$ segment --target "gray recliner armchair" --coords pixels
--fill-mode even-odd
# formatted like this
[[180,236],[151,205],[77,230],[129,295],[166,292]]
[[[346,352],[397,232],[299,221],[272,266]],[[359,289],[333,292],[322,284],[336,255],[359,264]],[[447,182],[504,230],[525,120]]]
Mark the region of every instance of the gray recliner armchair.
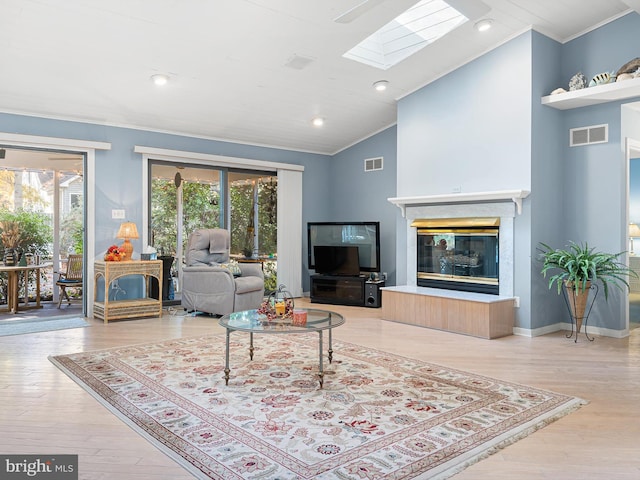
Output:
[[230,235],[228,230],[216,228],[214,229],[200,229],[193,232],[189,237],[186,256],[186,265],[183,269],[181,304],[187,310],[219,315],[225,315],[233,312],[258,308],[264,299],[264,275],[260,264],[229,264]]

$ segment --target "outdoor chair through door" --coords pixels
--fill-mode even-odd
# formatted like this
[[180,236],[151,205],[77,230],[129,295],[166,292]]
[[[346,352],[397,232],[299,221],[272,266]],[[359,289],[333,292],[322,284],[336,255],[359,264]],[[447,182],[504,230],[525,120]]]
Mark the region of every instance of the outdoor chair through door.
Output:
[[72,301],[66,290],[68,288],[77,288],[82,293],[83,281],[83,255],[71,254],[68,258],[65,273],[60,273],[59,279],[56,281],[56,285],[60,288],[60,292],[58,306],[59,309],[63,300],[65,299],[70,306]]

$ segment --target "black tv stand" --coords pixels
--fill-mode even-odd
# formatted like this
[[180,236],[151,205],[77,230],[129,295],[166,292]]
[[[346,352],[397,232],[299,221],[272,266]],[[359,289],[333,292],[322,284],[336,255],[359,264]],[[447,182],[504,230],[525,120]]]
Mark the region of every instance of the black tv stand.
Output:
[[[310,295],[310,299],[312,303],[320,303],[342,305],[357,306],[380,307],[379,292],[379,287],[384,286],[384,282],[368,282],[369,276],[364,275],[356,276],[343,276],[316,274],[311,276]],[[375,301],[371,300],[375,297]]]

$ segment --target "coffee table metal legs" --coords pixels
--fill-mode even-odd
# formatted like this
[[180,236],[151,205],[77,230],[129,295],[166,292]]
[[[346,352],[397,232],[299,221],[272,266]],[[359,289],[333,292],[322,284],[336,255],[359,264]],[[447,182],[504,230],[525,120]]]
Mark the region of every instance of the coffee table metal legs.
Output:
[[319,337],[319,373],[318,373],[320,388],[323,388],[323,378],[324,374],[323,369],[323,333],[322,331],[318,331]]
[[332,357],[333,353],[332,346],[332,332],[330,328],[328,332],[329,340],[328,358],[330,365],[332,362]]
[[225,367],[224,371],[225,375],[224,377],[225,381],[225,385],[228,385],[230,369],[229,368],[229,359],[230,337],[231,329],[226,329],[226,341],[225,362]]
[[[225,362],[224,376],[225,384],[227,386],[230,376],[230,369],[229,365],[230,361],[230,338],[231,330],[226,328]],[[323,388],[323,379],[324,375],[323,364],[323,331],[318,331],[319,338],[318,342],[319,358],[319,371],[318,376],[320,388]],[[329,363],[332,363],[332,356],[333,352],[332,347],[332,337],[331,330],[329,330],[329,342],[328,357]],[[250,344],[249,348],[250,360],[253,360],[254,353],[253,332],[250,332]]]
[[[226,335],[225,358],[225,365],[224,374],[225,385],[228,385],[230,370],[229,366],[230,360],[229,362],[230,350],[230,336],[231,330],[226,328]],[[253,338],[253,334],[251,331],[250,336],[250,345],[249,350],[250,360],[253,360],[254,352]]]

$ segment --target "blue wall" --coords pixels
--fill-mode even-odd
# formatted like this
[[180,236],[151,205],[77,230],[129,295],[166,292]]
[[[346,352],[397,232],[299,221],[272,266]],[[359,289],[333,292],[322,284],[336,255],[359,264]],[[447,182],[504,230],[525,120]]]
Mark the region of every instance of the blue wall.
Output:
[[[195,138],[140,130],[0,113],[0,131],[19,134],[77,139],[111,143],[111,150],[96,151],[96,206],[95,210],[96,226],[96,254],[102,254],[114,241],[121,220],[111,220],[111,209],[125,209],[128,220],[141,224],[143,215],[141,186],[146,180],[143,176],[141,164],[142,156],[133,152],[134,145],[210,154],[302,165],[306,168],[303,174],[303,226],[310,217],[329,218],[330,206],[326,200],[332,193],[332,183],[329,177],[332,157],[322,155]],[[134,250],[141,252],[141,240],[133,240]],[[306,267],[306,256],[302,261]],[[303,251],[307,252],[305,243]]]
[[[633,158],[630,160],[629,191],[629,222],[640,226],[640,158]],[[638,245],[638,251],[640,254],[640,245]],[[635,244],[634,249],[635,251]]]
[[518,259],[530,257],[529,270],[525,269],[528,262],[524,261],[516,273],[516,285],[521,298],[521,307],[518,313],[522,326],[535,329],[567,320],[563,299],[548,289],[548,282],[540,274],[542,263],[538,257],[540,242],[551,245],[563,244],[564,211],[561,207],[563,203],[563,180],[561,164],[563,148],[568,136],[564,130],[561,111],[541,105],[541,97],[547,95],[558,86],[560,80],[561,44],[533,31],[532,40],[532,72],[533,76],[531,97],[532,109],[532,147],[531,151],[532,185],[531,193],[528,199],[530,208],[527,212],[530,216],[530,234],[528,240],[525,235],[527,216],[523,215],[515,219],[521,234],[518,248]]
[[[628,251],[626,208],[626,171],[627,167],[622,136],[621,105],[630,101],[620,101],[563,111],[564,130],[566,134],[562,155],[558,160],[563,169],[564,182],[563,203],[565,213],[564,244],[570,241],[587,242],[598,250],[609,252]],[[589,80],[593,75],[606,71],[615,71],[626,62],[638,56],[637,33],[640,29],[640,15],[632,13],[597,29],[564,45],[562,51],[562,73],[565,81],[578,71],[582,71]],[[607,303],[601,293],[589,319],[590,325],[616,330],[624,330],[626,302],[623,293],[614,288]],[[568,147],[568,129],[601,124],[609,124],[609,143],[577,147]],[[640,140],[640,131],[633,135]]]
[[[397,196],[434,195],[460,191],[464,193],[520,189],[531,190],[532,82],[532,32],[527,32],[416,92],[400,100],[398,107],[398,171]],[[517,313],[516,324],[529,329],[530,275],[530,216],[529,199],[525,199],[523,213],[515,219],[515,262],[514,293],[521,298],[521,307]],[[398,230],[397,245],[406,245],[406,223],[403,219]],[[396,262],[398,269],[407,262],[405,249],[398,249]],[[403,277],[399,275],[398,283],[406,283],[406,271]]]
[[568,84],[571,77],[578,72],[583,72],[588,82],[597,74],[604,72],[616,72],[622,65],[639,56],[639,43],[637,33],[640,26],[640,15],[632,12],[614,21],[604,25],[563,45],[562,50],[561,72],[560,83],[553,88],[561,86],[568,90]]
[[[602,251],[617,252],[626,249],[626,165],[622,140],[621,102],[561,111],[541,105],[541,98],[560,86],[567,88],[571,77],[581,70],[589,79],[598,72],[613,71],[637,55],[637,33],[640,29],[640,15],[631,13],[563,45],[535,32],[526,33],[401,100],[398,106],[398,196],[447,194],[459,189],[464,192],[516,189],[532,190],[525,202],[523,213],[515,218],[516,250],[514,280],[515,293],[522,302],[515,321],[518,327],[544,332],[546,327],[567,321],[566,309],[561,298],[550,292],[540,273],[540,263],[537,257],[539,241],[561,248],[570,241],[586,242]],[[616,290],[607,304],[600,295],[589,324],[612,330],[624,330],[624,297]],[[609,124],[609,143],[570,148],[568,144],[569,128]],[[397,265],[406,264],[406,252],[398,248]],[[397,244],[403,246],[402,233],[399,229]],[[640,132],[626,134],[640,140]]]
[[[397,166],[396,155],[397,131],[395,125],[335,155],[331,163],[331,189],[333,193],[329,199],[329,218],[333,221],[379,221],[381,225],[381,271],[388,274],[387,285],[396,285],[395,257],[396,253],[396,220],[400,213],[399,209],[386,200],[396,196],[396,186]],[[383,170],[364,172],[364,158],[383,157]]]
[[[638,54],[637,33],[640,29],[640,15],[632,13],[563,45],[534,32],[527,32],[399,101],[397,127],[392,127],[332,157],[130,129],[5,114],[0,114],[0,131],[26,134],[110,142],[113,150],[97,153],[97,251],[104,251],[114,238],[118,223],[110,220],[111,208],[125,208],[131,220],[140,222],[142,172],[132,146],[141,145],[303,165],[303,232],[308,221],[380,220],[383,226],[382,264],[392,283],[404,284],[406,259],[406,224],[398,209],[386,201],[387,197],[445,194],[458,189],[465,192],[517,189],[532,190],[515,222],[516,248],[515,294],[522,298],[516,326],[535,329],[566,321],[565,307],[540,277],[535,248],[541,240],[558,248],[571,240],[584,241],[604,251],[626,250],[626,165],[622,135],[640,139],[638,128],[621,122],[621,101],[564,111],[540,105],[540,98],[560,86],[567,88],[570,77],[581,70],[589,79],[597,73],[615,70]],[[613,330],[624,330],[624,298],[615,292],[607,305],[600,297],[589,324]],[[569,128],[608,123],[609,143],[571,148],[567,145]],[[386,168],[381,172],[363,173],[363,159],[383,155]],[[304,289],[308,292],[308,274],[305,257],[302,264]]]
[[[96,252],[101,253],[116,241],[115,236],[121,221],[111,219],[111,209],[125,209],[128,219],[140,225],[143,217],[141,185],[144,181],[141,166],[141,155],[132,152],[135,145],[302,165],[306,168],[303,173],[303,241],[302,278],[304,291],[309,291],[309,275],[306,256],[306,224],[310,221],[329,221],[372,220],[381,222],[382,266],[389,275],[392,283],[395,270],[395,216],[398,209],[385,200],[395,195],[396,163],[396,128],[391,127],[338,154],[334,157],[272,148],[254,146],[132,129],[0,113],[0,131],[20,134],[78,139],[111,143],[111,150],[96,152]],[[364,174],[363,169],[363,158],[384,156],[384,171]],[[139,252],[142,247],[140,240],[133,240],[135,250]]]
[[479,58],[399,101],[398,108],[398,196],[449,194],[458,189],[462,192],[477,192],[531,188],[531,33],[526,33]]

